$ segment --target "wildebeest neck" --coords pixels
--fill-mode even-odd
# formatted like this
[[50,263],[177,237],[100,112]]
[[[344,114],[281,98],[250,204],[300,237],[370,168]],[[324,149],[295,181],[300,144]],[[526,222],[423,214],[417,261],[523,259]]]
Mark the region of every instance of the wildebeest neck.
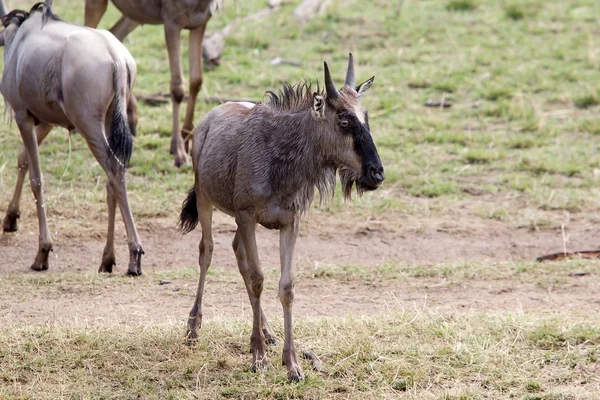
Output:
[[330,161],[327,150],[318,136],[324,135],[324,123],[317,121],[312,117],[310,108],[301,111],[276,113],[269,122],[272,134],[265,142],[271,155],[269,169],[269,179],[274,193],[278,193],[284,206],[289,207],[295,211],[302,212],[306,210],[314,198],[314,187],[318,189],[322,200],[332,197],[335,184],[335,178],[336,166]]

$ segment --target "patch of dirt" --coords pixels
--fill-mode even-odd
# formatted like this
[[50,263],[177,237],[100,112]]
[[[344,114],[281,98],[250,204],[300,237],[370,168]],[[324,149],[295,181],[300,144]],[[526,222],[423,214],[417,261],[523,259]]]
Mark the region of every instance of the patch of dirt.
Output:
[[[305,221],[297,245],[296,255],[298,276],[294,312],[300,318],[347,314],[366,315],[413,307],[427,307],[445,310],[533,310],[574,309],[599,306],[596,274],[573,278],[551,290],[529,282],[514,280],[468,280],[454,282],[439,278],[412,278],[407,282],[400,279],[373,284],[320,277],[312,278],[311,270],[320,265],[380,265],[389,262],[417,265],[474,261],[531,261],[540,255],[560,251],[563,247],[561,230],[532,231],[524,229],[512,229],[499,222],[474,219],[444,221],[407,219],[401,222],[367,221],[331,223],[326,218]],[[75,274],[97,270],[104,245],[106,227],[101,220],[85,227],[58,226],[55,235],[50,271],[39,273],[28,269],[37,249],[37,224],[33,221],[23,221],[19,232],[0,236],[0,284],[5,287],[0,295],[0,325],[48,322],[74,319],[120,321],[184,321],[195,296],[196,277],[174,278],[170,284],[160,285],[147,275],[129,279],[101,280],[101,285],[82,282],[10,287],[8,275]],[[204,299],[204,317],[250,317],[250,307],[231,247],[235,223],[228,217],[216,212],[214,224],[215,249],[211,269],[217,272],[208,277]],[[197,266],[199,230],[182,237],[176,230],[171,220],[141,220],[139,229],[146,253],[142,263],[145,271],[175,270]],[[259,251],[266,278],[263,306],[268,316],[281,316],[281,308],[277,295],[279,256],[277,232],[260,229],[258,235]],[[569,250],[592,249],[590,238],[598,237],[596,228],[590,223],[572,223],[569,227]],[[123,227],[117,224],[117,274],[124,274],[128,260]]]

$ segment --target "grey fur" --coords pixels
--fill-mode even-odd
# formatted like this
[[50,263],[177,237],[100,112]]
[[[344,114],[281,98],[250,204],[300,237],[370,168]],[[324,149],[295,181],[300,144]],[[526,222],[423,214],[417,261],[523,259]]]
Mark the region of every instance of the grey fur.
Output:
[[213,243],[211,230],[213,206],[234,217],[238,227],[233,243],[239,269],[244,279],[253,311],[253,329],[251,337],[252,369],[265,368],[265,343],[274,341],[259,303],[264,283],[256,245],[255,230],[257,224],[280,231],[281,278],[279,285],[279,295],[284,311],[284,326],[285,336],[282,360],[288,371],[288,377],[293,380],[303,379],[303,375],[293,342],[291,313],[294,294],[292,274],[293,255],[301,214],[307,210],[313,200],[315,186],[323,198],[331,198],[334,192],[336,170],[340,171],[345,196],[349,197],[354,183],[360,191],[377,189],[384,179],[383,168],[370,134],[366,112],[360,104],[361,97],[354,87],[345,85],[340,91],[336,89],[325,62],[326,92],[312,92],[310,84],[302,83],[296,86],[285,84],[279,94],[267,91],[268,101],[252,107],[239,103],[228,103],[212,109],[194,131],[194,143],[192,155],[196,183],[184,202],[179,223],[183,231],[190,231],[200,222],[202,229],[199,260],[200,276],[196,299],[189,316],[188,325],[188,337],[191,341],[197,337],[202,317],[202,297],[206,275],[211,262]]
[[25,146],[19,156],[19,171],[14,195],[9,205],[3,224],[4,231],[16,231],[22,185],[29,169],[31,186],[35,197],[40,228],[39,249],[32,267],[35,271],[49,268],[48,256],[53,247],[47,224],[43,193],[43,179],[39,161],[38,146],[55,125],[71,130],[76,129],[86,141],[91,151],[108,176],[107,191],[108,214],[109,218],[107,242],[99,271],[111,272],[115,263],[114,246],[114,220],[117,203],[121,210],[125,224],[130,252],[129,274],[141,275],[141,256],[143,252],[128,202],[125,181],[125,167],[131,153],[132,137],[127,121],[127,99],[131,97],[131,89],[135,80],[136,64],[126,48],[110,33],[63,22],[54,15],[47,3],[37,3],[29,13],[19,10],[11,11],[5,18],[6,29],[0,34],[4,40],[4,67],[0,89],[6,103],[11,107]]

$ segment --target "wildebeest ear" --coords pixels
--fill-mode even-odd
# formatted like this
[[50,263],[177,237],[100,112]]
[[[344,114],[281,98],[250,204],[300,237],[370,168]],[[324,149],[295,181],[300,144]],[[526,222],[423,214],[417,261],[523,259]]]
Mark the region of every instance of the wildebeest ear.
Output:
[[315,119],[320,120],[324,119],[325,117],[325,102],[324,97],[315,92],[314,94],[313,92],[313,115]]
[[356,85],[356,90],[361,97],[368,91],[372,84],[374,80],[374,76],[371,78],[357,86]]

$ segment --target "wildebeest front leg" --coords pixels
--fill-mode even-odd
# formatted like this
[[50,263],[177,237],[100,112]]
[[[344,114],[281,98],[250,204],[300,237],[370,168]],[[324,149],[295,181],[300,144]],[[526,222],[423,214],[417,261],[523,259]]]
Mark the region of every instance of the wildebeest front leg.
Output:
[[115,221],[116,207],[116,198],[111,184],[108,181],[106,185],[107,196],[108,222],[107,242],[104,250],[101,264],[98,272],[104,272],[113,273],[113,267],[116,263],[114,244]]
[[[24,147],[19,154],[18,159],[18,176],[13,197],[8,207],[3,223],[3,228],[4,232],[14,232],[18,230],[18,220],[20,216],[20,199],[21,197],[23,184],[28,171],[28,158],[26,149]],[[39,146],[52,128],[52,126],[47,124],[40,124],[35,127],[38,146]]]
[[294,297],[294,289],[292,268],[296,240],[298,233],[298,223],[295,219],[292,223],[284,227],[280,231],[280,248],[281,276],[279,284],[279,297],[283,307],[284,319],[284,345],[282,357],[282,362],[288,371],[288,379],[298,381],[304,379],[304,377],[297,355],[293,337],[292,308]]
[[[252,291],[246,254],[245,249],[238,230],[235,235],[232,245],[237,260],[238,268],[243,279],[249,296],[250,298],[252,295]],[[266,344],[274,345],[277,343],[275,335],[271,331],[266,317],[261,306],[262,329],[265,339]]]
[[175,161],[175,166],[179,167],[187,163],[187,155],[185,151],[183,140],[179,128],[179,115],[180,105],[184,98],[183,75],[181,63],[180,44],[180,36],[181,28],[173,24],[165,24],[165,35],[169,59],[171,76],[171,95],[173,111],[171,145],[170,152],[174,155]]
[[256,221],[255,216],[246,211],[236,212],[236,222],[238,226],[238,231],[246,252],[246,256],[248,264],[248,273],[250,290],[248,290],[253,313],[253,327],[251,337],[252,371],[265,370],[268,366],[268,362],[266,357],[265,338],[262,328],[262,314],[260,300],[263,288],[264,276],[260,266],[255,236],[256,230]]
[[191,133],[194,127],[193,122],[194,112],[198,93],[202,85],[203,80],[202,63],[203,59],[202,54],[203,49],[202,45],[206,24],[210,18],[210,13],[203,25],[190,31],[189,42],[189,98],[187,104],[186,112],[182,132],[182,136],[184,139],[186,152],[189,148],[189,140],[186,140]]
[[202,229],[202,236],[199,247],[199,258],[200,274],[195,302],[190,312],[187,327],[187,337],[189,343],[198,337],[198,330],[201,326],[202,322],[202,299],[205,281],[208,269],[211,263],[213,248],[214,246],[212,236],[212,216],[213,206],[200,192],[197,196],[197,206],[199,219]]
[[28,162],[31,188],[35,198],[39,224],[39,249],[31,268],[38,271],[48,269],[49,265],[48,261],[49,253],[52,249],[52,243],[48,228],[47,223],[43,193],[43,178],[39,160],[38,143],[34,129],[34,123],[33,118],[25,113],[20,113],[14,116],[20,131],[28,158]]

